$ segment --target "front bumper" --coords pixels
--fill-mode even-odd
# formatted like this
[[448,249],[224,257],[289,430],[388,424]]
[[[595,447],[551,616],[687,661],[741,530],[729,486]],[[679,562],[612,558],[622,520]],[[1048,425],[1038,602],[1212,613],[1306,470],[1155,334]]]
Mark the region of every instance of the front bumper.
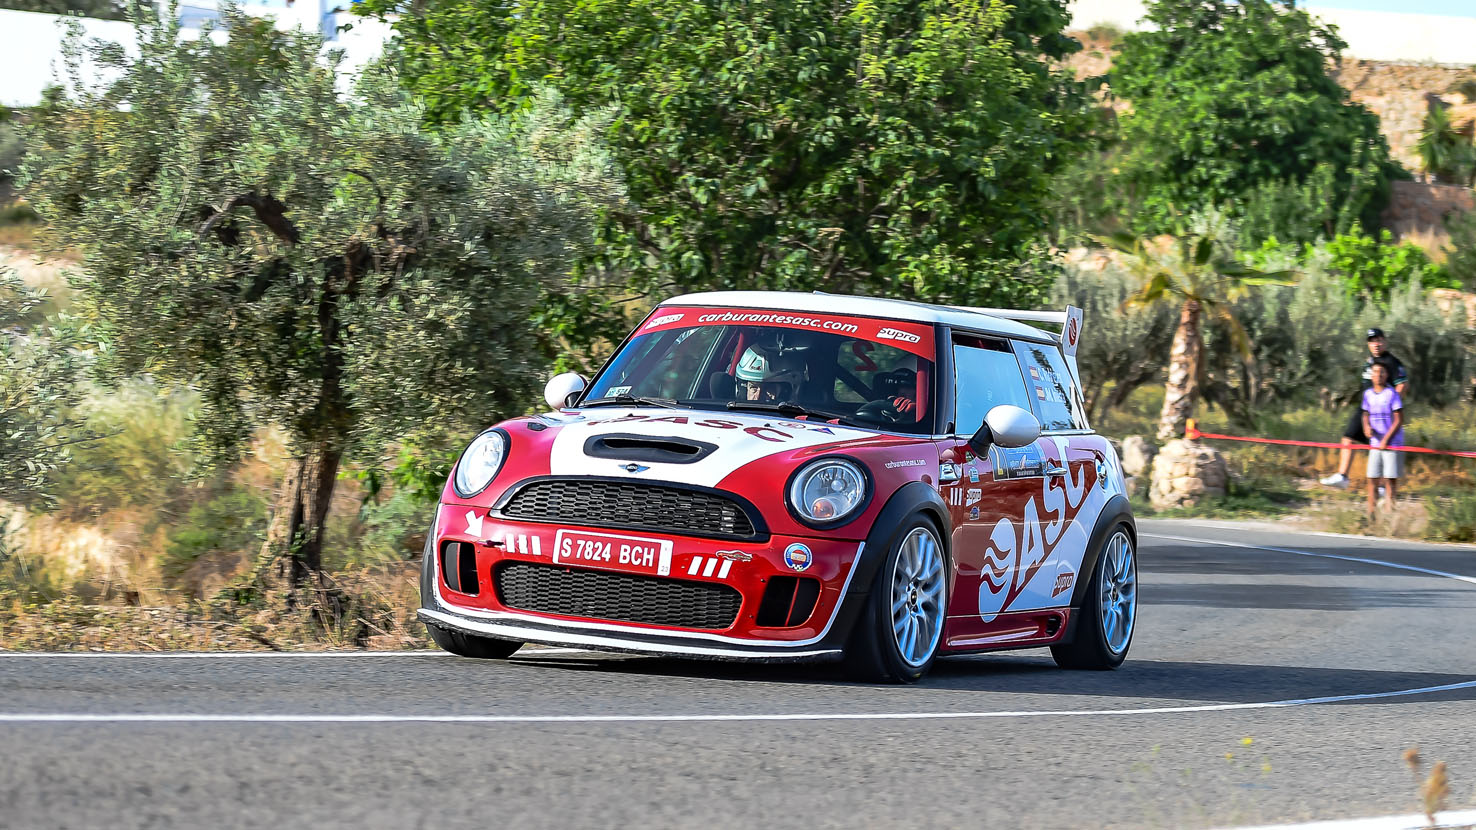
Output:
[[[450,504],[440,507],[423,566],[421,620],[430,625],[475,636],[586,649],[710,659],[765,662],[838,660],[849,625],[837,625],[842,609],[855,599],[852,583],[865,546],[860,542],[774,536],[762,543],[743,543],[656,533],[641,534],[672,542],[670,578],[694,582],[720,583],[736,590],[742,600],[732,625],[721,630],[683,628],[520,609],[504,605],[494,584],[493,569],[507,562],[554,566],[567,572],[597,570],[609,573],[644,573],[614,566],[591,568],[555,562],[555,541],[560,530],[600,533],[602,529],[507,521],[467,506]],[[791,626],[759,626],[758,608],[766,586],[775,576],[798,576],[815,578],[821,587],[813,612],[802,624]],[[475,546],[476,595],[455,590],[446,582],[438,562],[444,541],[469,543]],[[813,563],[800,573],[786,564],[785,550],[798,541],[813,551]],[[706,565],[717,551],[735,552],[751,557],[718,569]],[[488,540],[508,540],[504,545],[487,545]]]

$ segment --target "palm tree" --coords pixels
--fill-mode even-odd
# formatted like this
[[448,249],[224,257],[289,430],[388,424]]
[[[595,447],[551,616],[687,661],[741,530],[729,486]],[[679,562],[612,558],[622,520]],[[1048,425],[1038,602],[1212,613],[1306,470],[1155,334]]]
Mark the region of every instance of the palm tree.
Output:
[[1231,310],[1231,303],[1258,285],[1283,284],[1291,272],[1262,272],[1235,261],[1232,250],[1213,229],[1155,238],[1138,237],[1125,233],[1096,237],[1100,243],[1123,254],[1126,267],[1142,284],[1123,306],[1137,306],[1170,301],[1179,303],[1179,316],[1171,347],[1164,401],[1156,437],[1163,442],[1182,436],[1197,401],[1202,363],[1202,318],[1207,313],[1224,322],[1239,353],[1249,362],[1251,351],[1248,335]]

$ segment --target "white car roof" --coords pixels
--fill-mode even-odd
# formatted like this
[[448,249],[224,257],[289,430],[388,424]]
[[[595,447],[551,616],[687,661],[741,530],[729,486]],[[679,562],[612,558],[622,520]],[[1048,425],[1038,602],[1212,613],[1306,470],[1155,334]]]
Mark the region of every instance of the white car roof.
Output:
[[960,308],[891,299],[834,294],[769,291],[724,291],[686,294],[665,300],[661,305],[737,307],[838,314],[942,324],[1001,336],[1056,343],[1059,337],[1049,332],[1020,322]]

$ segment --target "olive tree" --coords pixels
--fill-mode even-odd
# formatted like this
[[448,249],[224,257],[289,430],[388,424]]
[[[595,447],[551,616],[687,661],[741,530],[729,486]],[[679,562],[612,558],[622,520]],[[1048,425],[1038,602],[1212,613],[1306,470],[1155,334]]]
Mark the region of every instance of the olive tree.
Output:
[[[36,327],[32,318],[45,295],[27,287],[11,273],[0,271],[0,501],[25,506],[45,506],[53,502],[52,483],[56,472],[70,459],[70,446],[85,437],[68,411],[77,399],[76,373],[77,359],[64,336]],[[0,517],[0,534],[5,524]]]
[[82,304],[106,347],[99,369],[112,378],[142,372],[189,383],[202,393],[201,439],[213,459],[230,460],[260,426],[277,425],[290,435],[293,460],[276,501],[257,577],[295,585],[321,570],[324,522],[344,456],[424,426],[481,424],[522,407],[547,358],[530,320],[541,292],[564,279],[585,244],[592,211],[619,200],[619,188],[596,138],[606,129],[599,111],[574,120],[553,95],[535,95],[517,118],[470,118],[442,131],[427,131],[423,110],[385,66],[371,67],[348,94],[337,88],[335,57],[322,58],[320,38],[230,14],[226,38],[183,41],[174,21],[140,20],[136,58],[115,47],[93,47],[94,58],[116,67],[116,81],[94,88],[74,87],[37,114],[20,181],[58,243],[83,251]]

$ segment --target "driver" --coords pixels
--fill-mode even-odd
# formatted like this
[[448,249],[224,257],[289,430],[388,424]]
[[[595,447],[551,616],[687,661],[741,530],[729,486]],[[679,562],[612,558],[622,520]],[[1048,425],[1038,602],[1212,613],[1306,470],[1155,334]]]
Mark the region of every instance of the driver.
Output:
[[797,354],[772,347],[750,346],[740,358],[735,373],[739,391],[744,399],[749,401],[776,402],[794,401],[806,377],[806,368],[804,362]]

